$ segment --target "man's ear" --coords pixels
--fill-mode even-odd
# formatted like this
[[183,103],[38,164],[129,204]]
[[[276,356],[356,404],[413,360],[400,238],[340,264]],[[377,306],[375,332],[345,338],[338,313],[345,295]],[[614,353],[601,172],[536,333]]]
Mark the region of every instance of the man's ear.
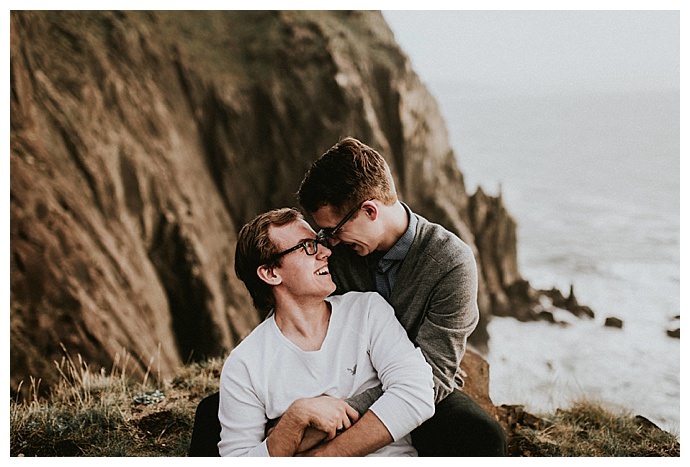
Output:
[[276,272],[274,268],[266,265],[262,265],[258,267],[256,272],[260,279],[270,285],[277,285],[281,283],[282,279],[280,275]]
[[379,213],[377,204],[373,200],[369,200],[362,203],[362,208],[369,219],[373,221],[377,219]]

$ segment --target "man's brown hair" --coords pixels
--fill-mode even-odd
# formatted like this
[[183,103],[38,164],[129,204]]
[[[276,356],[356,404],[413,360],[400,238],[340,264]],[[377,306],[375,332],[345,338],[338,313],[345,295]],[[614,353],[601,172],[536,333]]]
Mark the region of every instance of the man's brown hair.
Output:
[[342,215],[357,204],[374,197],[388,205],[398,201],[393,178],[388,165],[385,160],[377,151],[351,136],[342,139],[313,163],[303,178],[297,194],[298,201],[307,212],[313,213],[325,205],[330,205]]
[[254,305],[260,312],[267,313],[275,306],[275,302],[271,286],[262,280],[257,273],[258,266],[265,265],[273,267],[279,266],[281,259],[274,257],[279,251],[270,238],[269,231],[271,226],[279,227],[303,219],[302,213],[292,208],[282,208],[269,211],[259,215],[243,226],[239,233],[235,253],[235,271],[238,278],[244,283],[252,298]]

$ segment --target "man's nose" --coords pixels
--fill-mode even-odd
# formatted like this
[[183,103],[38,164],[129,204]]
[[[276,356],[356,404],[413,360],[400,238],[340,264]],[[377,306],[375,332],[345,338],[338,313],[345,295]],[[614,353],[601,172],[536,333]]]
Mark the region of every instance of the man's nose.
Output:
[[318,256],[322,258],[326,258],[330,256],[332,252],[331,248],[322,244],[319,244],[318,249]]

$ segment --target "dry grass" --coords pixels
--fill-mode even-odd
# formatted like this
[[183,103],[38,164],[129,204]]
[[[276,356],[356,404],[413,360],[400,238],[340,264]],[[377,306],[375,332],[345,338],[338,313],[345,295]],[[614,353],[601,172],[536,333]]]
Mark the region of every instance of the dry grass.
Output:
[[[149,382],[148,374],[141,382],[132,382],[122,369],[127,367],[125,358],[110,372],[91,373],[84,362],[64,359],[55,366],[63,379],[47,399],[37,397],[39,381],[31,381],[31,400],[27,402],[11,401],[10,414],[10,456],[74,456],[181,457],[187,455],[197,403],[205,396],[216,391],[222,362],[220,358],[185,366],[173,380],[158,383]],[[676,436],[661,430],[644,418],[611,413],[597,405],[584,402],[551,415],[538,417],[523,411],[517,406],[499,408],[509,432],[509,455],[516,457],[596,457],[680,456],[680,444]]]
[[126,368],[126,361],[117,367],[121,369],[96,374],[89,372],[84,362],[65,359],[55,366],[62,377],[61,382],[52,392],[48,400],[37,397],[39,381],[32,381],[31,400],[27,402],[12,401],[10,409],[10,456],[175,456],[186,456],[191,436],[196,406],[204,396],[217,390],[219,373],[222,361],[218,359],[187,366],[172,380],[156,385],[146,377],[140,382],[132,382],[121,368]]
[[680,457],[680,443],[675,435],[662,430],[644,417],[625,414],[615,414],[598,405],[586,401],[577,403],[567,410],[558,409],[555,414],[541,418],[526,414],[520,423],[514,423],[511,428],[510,450],[513,456],[529,457]]

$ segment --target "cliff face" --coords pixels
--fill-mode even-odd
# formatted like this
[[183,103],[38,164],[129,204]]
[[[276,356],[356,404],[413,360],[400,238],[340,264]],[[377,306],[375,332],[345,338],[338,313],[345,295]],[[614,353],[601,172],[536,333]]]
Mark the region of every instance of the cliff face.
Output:
[[493,309],[510,309],[509,286],[521,280],[517,267],[514,223],[497,198],[467,194],[436,103],[411,68],[380,14],[373,12],[11,12],[10,307],[11,392],[34,375],[47,389],[56,377],[53,361],[78,353],[87,364],[109,368],[127,354],[130,375],[169,376],[180,363],[225,353],[261,320],[233,272],[233,257],[237,231],[246,220],[270,208],[296,205],[294,194],[309,164],[342,136],[352,135],[380,150],[393,169],[400,197],[421,214],[448,227],[475,248],[479,264],[481,324],[470,341],[480,349],[487,343],[486,325]]

